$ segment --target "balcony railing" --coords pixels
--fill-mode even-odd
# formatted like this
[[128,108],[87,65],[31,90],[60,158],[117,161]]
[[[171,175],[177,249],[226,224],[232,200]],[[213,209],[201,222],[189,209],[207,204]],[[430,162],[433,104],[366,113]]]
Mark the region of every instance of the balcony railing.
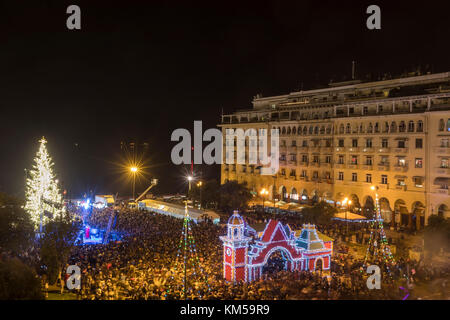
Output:
[[359,152],[359,147],[349,147],[348,150],[350,152]]
[[394,148],[393,152],[396,153],[406,153],[408,152],[408,148]]
[[390,152],[390,148],[386,147],[380,147],[382,148],[378,148],[377,151],[379,153],[388,153]]
[[385,163],[381,163],[379,164],[378,165],[378,170],[381,171],[389,171],[389,166],[390,168],[389,164]]
[[372,165],[364,164],[361,166],[361,169],[366,170],[373,170],[373,166]]
[[450,174],[450,168],[444,167],[438,167],[436,171],[439,174]]
[[450,147],[446,147],[440,146],[442,147],[436,147],[434,148],[434,152],[437,154],[450,154]]
[[371,147],[363,147],[361,151],[365,153],[373,153],[374,151],[375,150]]

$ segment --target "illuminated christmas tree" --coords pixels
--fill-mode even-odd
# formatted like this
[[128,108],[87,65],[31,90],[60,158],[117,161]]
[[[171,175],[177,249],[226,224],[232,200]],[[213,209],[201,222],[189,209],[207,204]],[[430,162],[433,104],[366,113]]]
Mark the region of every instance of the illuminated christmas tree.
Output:
[[47,150],[46,145],[47,142],[44,137],[40,141],[40,146],[34,161],[33,169],[29,171],[29,177],[27,178],[26,193],[26,200],[25,209],[30,214],[31,218],[35,225],[35,229],[41,227],[51,220],[61,217],[64,211],[64,207],[62,205],[62,199],[63,199],[58,186],[58,182],[53,172],[53,162]]
[[[182,232],[178,248],[177,256],[174,265],[170,282],[173,283],[176,278],[183,280],[182,285],[179,281],[177,285],[169,284],[169,288],[166,291],[166,295],[176,296],[176,292],[180,292],[181,296],[177,298],[187,299],[191,297],[202,298],[205,291],[209,291],[210,287],[208,283],[207,276],[200,264],[197,248],[191,226],[191,220],[188,213],[187,203],[185,206],[185,214]],[[182,290],[173,290],[176,288]]]
[[[364,261],[364,265],[365,269],[369,264],[378,264],[378,262],[383,261],[389,273],[390,273],[390,267],[395,262],[387,240],[385,231],[383,225],[383,220],[381,216],[381,209],[379,204],[378,193],[375,194],[376,198],[375,205],[374,216],[370,223],[369,227],[371,231],[370,235],[369,242]],[[371,188],[375,190],[377,189],[375,186]]]

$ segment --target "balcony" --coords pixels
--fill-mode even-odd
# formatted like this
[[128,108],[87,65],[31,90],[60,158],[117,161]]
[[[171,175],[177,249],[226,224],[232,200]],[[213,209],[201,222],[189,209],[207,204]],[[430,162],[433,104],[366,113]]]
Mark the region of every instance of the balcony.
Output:
[[373,153],[374,151],[374,149],[370,147],[365,147],[364,149],[363,147],[361,151],[365,153]]
[[298,147],[298,150],[301,152],[308,152],[308,147],[306,146],[301,146],[303,147]]
[[436,192],[440,194],[446,195],[450,195],[450,191],[449,189],[445,189],[439,188],[441,189],[436,189]]
[[347,168],[350,169],[358,169],[359,167],[360,166],[356,163],[348,163]]
[[331,168],[331,163],[329,163],[325,162],[321,164],[321,167],[324,168]]
[[394,153],[398,153],[403,154],[401,153],[406,153],[408,152],[408,148],[394,148],[393,151]]
[[381,163],[379,164],[378,165],[378,171],[389,171],[389,167],[390,167],[388,163]]
[[399,184],[395,185],[395,189],[403,191],[407,191],[407,186],[405,185],[397,185]]
[[373,166],[371,165],[365,164],[361,166],[361,169],[366,170],[373,170]]
[[307,167],[309,163],[305,161],[301,161],[300,164],[302,166]]
[[290,160],[289,163],[291,165],[295,165],[296,167],[297,163],[297,160]]
[[346,150],[346,148],[344,147],[336,147],[335,150],[337,152],[345,152]]
[[331,153],[333,152],[333,148],[331,147],[322,147],[322,153]]
[[335,166],[335,168],[337,168],[341,169],[345,168],[345,164],[341,163],[336,163]]
[[359,152],[359,149],[361,148],[357,147],[349,147],[348,150],[350,152]]
[[378,151],[376,152],[381,153],[390,153],[390,148],[386,148],[382,147],[376,150]]
[[450,155],[450,147],[446,147],[442,146],[440,147],[436,147],[434,148],[434,152],[437,154],[445,154]]
[[408,166],[402,165],[395,165],[393,168],[394,171],[399,172],[407,172],[408,170]]
[[438,167],[436,171],[438,175],[439,174],[450,174],[450,168],[442,167]]

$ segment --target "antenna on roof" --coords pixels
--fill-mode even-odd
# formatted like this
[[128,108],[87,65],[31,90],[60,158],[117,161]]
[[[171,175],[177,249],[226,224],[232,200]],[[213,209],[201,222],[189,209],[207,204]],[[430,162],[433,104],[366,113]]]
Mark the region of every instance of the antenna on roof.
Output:
[[356,62],[354,61],[352,61],[352,80],[355,80],[355,76]]

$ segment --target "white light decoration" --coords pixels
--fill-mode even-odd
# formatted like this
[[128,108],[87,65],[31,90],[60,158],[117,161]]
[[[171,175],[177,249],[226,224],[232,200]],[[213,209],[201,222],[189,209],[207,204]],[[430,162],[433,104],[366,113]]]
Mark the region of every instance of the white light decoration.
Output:
[[47,142],[44,137],[40,141],[40,146],[34,161],[33,169],[29,171],[30,176],[27,178],[26,193],[26,202],[25,209],[30,215],[36,229],[38,229],[41,224],[44,225],[50,221],[49,213],[52,216],[51,219],[60,218],[64,211],[62,203],[62,196],[53,172],[53,163],[51,158],[48,153],[46,146]]

